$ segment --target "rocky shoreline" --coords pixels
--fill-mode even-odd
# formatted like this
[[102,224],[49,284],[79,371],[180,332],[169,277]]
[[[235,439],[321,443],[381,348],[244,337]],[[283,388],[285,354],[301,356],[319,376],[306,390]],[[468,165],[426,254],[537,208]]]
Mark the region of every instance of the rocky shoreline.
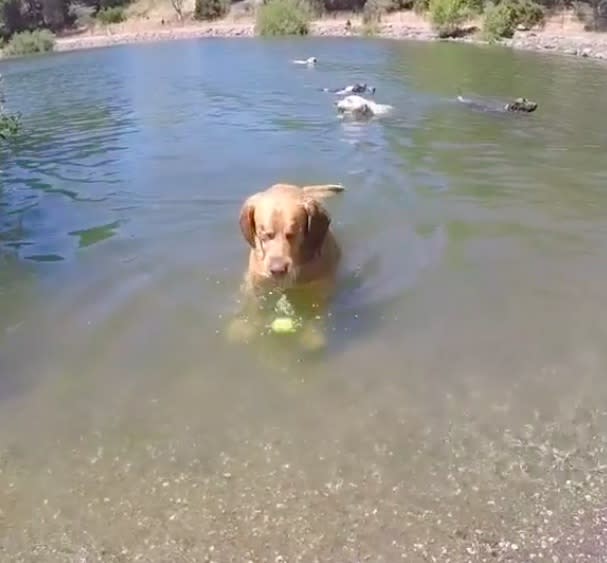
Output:
[[[221,37],[234,38],[255,36],[254,23],[248,22],[224,22],[209,24],[195,24],[180,26],[172,26],[126,31],[109,27],[106,31],[97,33],[84,33],[79,35],[57,38],[55,51],[66,51],[105,47],[124,44],[210,37]],[[569,33],[561,34],[542,30],[517,31],[513,38],[504,40],[499,43],[504,46],[517,49],[556,53],[587,58],[607,60],[607,34],[587,32],[573,34]],[[429,41],[441,40],[425,21],[415,25],[396,21],[382,24],[376,31],[375,36],[384,38]],[[362,29],[354,25],[351,31],[346,31],[345,21],[335,20],[322,20],[311,23],[310,36],[332,37],[363,36]],[[486,43],[472,35],[467,37],[447,40],[480,44]]]
[[517,32],[512,39],[504,41],[503,44],[513,48],[549,52],[554,52],[566,55],[577,56],[588,58],[607,60],[607,34],[603,34],[587,32],[582,35],[561,36],[557,35],[545,35],[540,32],[526,31],[528,32]]

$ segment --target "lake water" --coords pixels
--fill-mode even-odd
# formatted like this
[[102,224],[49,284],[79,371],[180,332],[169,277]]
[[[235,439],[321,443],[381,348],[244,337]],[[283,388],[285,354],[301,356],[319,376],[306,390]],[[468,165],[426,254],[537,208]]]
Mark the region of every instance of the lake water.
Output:
[[[25,133],[13,146],[2,148],[0,201],[0,551],[2,561],[72,562],[419,561],[602,561],[607,553],[607,315],[607,71],[599,63],[463,45],[364,40],[261,41],[217,39],[119,47],[1,63],[9,108],[23,112]],[[279,181],[306,183],[342,182],[348,191],[328,204],[345,257],[339,292],[331,312],[328,350],[311,359],[284,345],[231,345],[224,336],[244,269],[247,247],[238,228],[239,207],[246,196]],[[332,95],[319,90],[361,80],[377,86],[376,100],[395,107],[390,117],[361,124],[337,120]],[[540,103],[536,114],[518,117],[475,112],[453,101],[459,91],[494,101],[526,96]],[[289,62],[312,54],[321,62],[312,70]]]

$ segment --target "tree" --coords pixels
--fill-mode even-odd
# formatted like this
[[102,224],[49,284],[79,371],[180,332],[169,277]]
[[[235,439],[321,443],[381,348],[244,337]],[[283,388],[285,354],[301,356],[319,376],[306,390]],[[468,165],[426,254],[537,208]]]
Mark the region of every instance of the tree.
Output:
[[0,33],[5,40],[17,31],[23,29],[24,25],[24,19],[21,10],[21,0],[0,0]]
[[171,4],[177,15],[180,22],[183,18],[183,8],[184,0],[171,0]]
[[229,0],[196,0],[194,17],[198,20],[212,20],[219,19],[227,15],[230,7],[229,4]]

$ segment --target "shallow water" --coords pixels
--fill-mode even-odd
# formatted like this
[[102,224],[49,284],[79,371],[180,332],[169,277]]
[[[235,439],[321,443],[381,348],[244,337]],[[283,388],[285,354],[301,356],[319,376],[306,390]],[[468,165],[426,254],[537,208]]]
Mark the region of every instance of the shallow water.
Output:
[[[462,45],[356,40],[259,41],[242,39],[190,41],[120,47],[2,63],[9,108],[24,112],[25,136],[2,150],[0,213],[0,547],[1,561],[305,561],[605,561],[607,449],[606,317],[601,311],[607,297],[607,109],[605,68],[598,63]],[[236,219],[245,196],[278,181],[301,183],[342,182],[349,191],[328,204],[345,259],[326,353],[312,359],[269,339],[251,347],[228,344],[223,333],[236,301],[247,250]],[[320,91],[361,80],[377,86],[376,100],[396,107],[390,117],[362,124],[337,120],[331,95]],[[472,111],[453,102],[458,91],[500,102],[523,94],[540,104],[531,116],[504,116]],[[312,53],[321,61],[314,70],[289,64]]]

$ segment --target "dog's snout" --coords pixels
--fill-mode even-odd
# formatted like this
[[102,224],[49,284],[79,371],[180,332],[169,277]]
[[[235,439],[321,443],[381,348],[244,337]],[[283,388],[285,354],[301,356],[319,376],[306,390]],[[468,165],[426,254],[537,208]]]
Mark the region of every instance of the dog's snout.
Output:
[[287,261],[283,258],[277,258],[279,257],[270,259],[269,267],[270,273],[275,277],[280,277],[286,275],[288,271],[288,265]]

